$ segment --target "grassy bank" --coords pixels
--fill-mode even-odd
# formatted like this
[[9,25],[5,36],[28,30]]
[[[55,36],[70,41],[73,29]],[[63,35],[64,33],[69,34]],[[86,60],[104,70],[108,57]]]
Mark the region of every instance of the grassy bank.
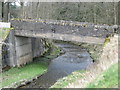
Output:
[[2,77],[1,76],[0,78],[2,78],[2,81],[0,84],[1,87],[0,88],[7,87],[13,87],[11,88],[15,87],[21,83],[36,77],[37,76],[38,76],[44,73],[47,69],[47,65],[45,63],[37,62],[38,61],[31,63],[24,66],[20,68],[14,67],[16,68],[11,68],[11,69],[2,73]]
[[84,70],[79,70],[81,71],[76,71],[69,75],[61,79],[60,79],[52,86],[49,88],[65,88],[68,84],[73,82],[77,80],[78,79],[82,78],[84,76],[82,74],[86,71]]
[[[118,82],[120,81],[118,81],[120,78],[120,76],[118,76],[118,64],[119,63],[115,64],[110,67],[105,71],[102,73],[97,77],[96,78],[95,80],[87,85],[86,88],[113,88],[117,86],[118,86]],[[64,87],[69,86],[67,85],[76,81],[76,80],[80,80],[83,76],[84,77],[83,73],[86,71],[77,71],[75,72],[74,72],[66,77],[63,78],[59,80],[52,86],[49,88],[66,88]]]
[[[94,81],[87,85],[87,88],[112,88],[117,86],[118,84],[118,78],[120,79],[120,77],[118,77],[118,67],[118,63],[116,64],[115,64],[110,67],[104,72],[95,79]],[[120,63],[119,63],[119,64],[120,64]]]
[[14,88],[18,86],[22,83],[27,82],[25,81],[30,81],[35,78],[41,75],[46,72],[50,61],[58,55],[59,55],[60,51],[60,49],[58,49],[58,48],[54,46],[52,50],[49,50],[46,54],[45,52],[44,56],[37,58],[34,59],[34,61],[22,67],[18,67],[20,68],[16,67],[12,68],[7,71],[5,71],[2,73],[2,77],[1,75],[0,78],[2,78],[2,82],[0,82],[0,88],[9,87],[10,87]]
[[90,88],[112,88],[117,86],[118,84],[118,79],[119,77],[120,78],[119,76],[118,78],[118,63],[117,64],[118,58],[118,47],[117,49],[118,41],[117,36],[110,39],[111,40],[108,44],[103,47],[103,45],[94,45],[82,44],[78,44],[76,45],[82,46],[82,47],[87,49],[91,55],[91,57],[96,61],[94,62],[98,61],[98,63],[95,63],[93,67],[92,65],[91,68],[82,74],[73,74],[73,73],[70,75],[60,80],[54,84],[51,88],[87,88],[85,87]]

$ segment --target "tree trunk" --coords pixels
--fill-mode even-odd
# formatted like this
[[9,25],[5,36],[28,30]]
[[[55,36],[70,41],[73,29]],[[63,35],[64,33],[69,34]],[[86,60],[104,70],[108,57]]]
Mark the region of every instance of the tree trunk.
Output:
[[118,14],[117,13],[118,16],[118,25],[120,25],[120,2],[118,2],[118,10],[117,8]]
[[9,20],[8,21],[9,17],[9,3],[11,2],[7,2],[3,4],[3,15],[2,15],[3,17],[3,21],[8,22]]
[[96,24],[96,5],[94,5],[94,24]]
[[0,21],[2,21],[2,2],[0,2]]
[[4,2],[2,2],[2,22],[4,19]]
[[36,9],[37,13],[36,11],[36,18],[39,18],[39,14],[38,16],[39,12],[38,9],[39,11],[38,7],[39,9],[38,5],[39,7],[39,2],[37,2]]
[[114,1],[114,23],[116,26],[117,22],[117,15],[116,12],[117,14],[116,9],[116,3]]
[[23,20],[24,16],[24,2],[19,3],[21,4],[21,17]]

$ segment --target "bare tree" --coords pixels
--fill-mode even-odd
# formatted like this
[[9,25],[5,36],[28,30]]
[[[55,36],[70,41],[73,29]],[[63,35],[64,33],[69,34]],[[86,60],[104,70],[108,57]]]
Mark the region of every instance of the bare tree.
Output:
[[21,8],[21,14],[22,12],[21,17],[24,18],[24,2],[20,2]]
[[117,22],[117,13],[116,6],[116,2],[114,2],[114,23],[116,26]]
[[4,2],[2,2],[2,21],[4,17]]

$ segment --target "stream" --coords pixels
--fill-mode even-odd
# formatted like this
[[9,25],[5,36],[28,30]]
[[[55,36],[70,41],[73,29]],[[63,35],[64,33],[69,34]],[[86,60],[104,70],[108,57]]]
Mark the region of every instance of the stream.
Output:
[[73,44],[67,43],[55,43],[55,45],[61,48],[65,53],[66,54],[61,54],[63,55],[59,56],[51,61],[48,68],[48,71],[44,74],[39,77],[37,77],[39,78],[35,80],[29,84],[26,84],[28,85],[21,87],[24,88],[47,88],[53,85],[57,80],[66,76],[77,70],[84,70],[88,68],[89,68],[89,66],[93,63],[92,60],[92,59],[86,49],[84,49],[79,46]]

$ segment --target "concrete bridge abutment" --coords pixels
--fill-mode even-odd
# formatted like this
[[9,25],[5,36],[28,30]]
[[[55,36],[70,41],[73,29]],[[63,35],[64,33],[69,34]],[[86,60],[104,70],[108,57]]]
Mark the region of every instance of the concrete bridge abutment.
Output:
[[33,60],[32,51],[32,47],[31,38],[25,37],[16,36],[14,35],[14,31],[11,31],[8,38],[9,42],[9,49],[8,53],[9,51],[9,56],[8,65],[11,66],[19,66],[27,63],[32,61]]
[[27,63],[32,61],[33,60],[32,53],[32,47],[31,38],[23,37],[21,37],[15,36],[15,50],[16,56],[17,66],[19,66]]

